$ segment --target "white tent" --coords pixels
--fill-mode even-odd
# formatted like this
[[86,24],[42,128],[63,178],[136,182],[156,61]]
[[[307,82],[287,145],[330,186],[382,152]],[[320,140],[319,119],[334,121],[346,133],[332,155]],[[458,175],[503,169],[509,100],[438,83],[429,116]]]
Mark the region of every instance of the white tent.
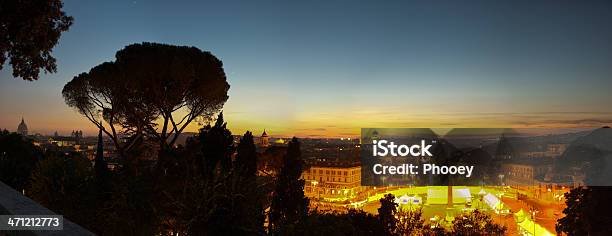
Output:
[[[427,204],[431,204],[435,205],[438,204],[442,205],[447,203],[448,196],[447,198],[448,191],[447,187],[429,187],[427,194]],[[453,192],[452,203],[455,204],[464,204],[471,201],[471,194],[469,188],[453,188]]]
[[546,229],[540,225],[536,223],[526,215],[522,209],[519,212],[515,213],[515,219],[517,220],[517,224],[520,230],[528,235],[549,236],[555,236]]
[[503,203],[494,195],[489,193],[483,197],[484,202],[491,208],[497,212],[503,209]]
[[410,196],[404,195],[396,199],[395,202],[399,204],[399,205],[414,204],[421,204],[422,202],[422,198],[418,196]]

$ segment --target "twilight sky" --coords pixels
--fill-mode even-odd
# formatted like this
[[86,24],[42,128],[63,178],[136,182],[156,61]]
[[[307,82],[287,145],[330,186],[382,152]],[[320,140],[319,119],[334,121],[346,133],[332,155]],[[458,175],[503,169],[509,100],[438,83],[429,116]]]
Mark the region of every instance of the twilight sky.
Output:
[[[230,85],[229,99],[224,108],[226,120],[234,133],[241,133],[248,129],[260,133],[265,127],[272,135],[325,136],[358,136],[361,127],[595,127],[612,123],[612,3],[603,1],[584,3],[565,1],[461,1],[360,1],[235,1],[195,2],[145,1],[88,1],[66,0],[64,10],[75,18],[74,24],[61,38],[53,53],[58,61],[58,73],[42,75],[40,81],[28,82],[12,78],[9,64],[0,73],[0,127],[14,131],[23,115],[31,131],[50,134],[56,130],[63,134],[79,128],[89,135],[95,134],[94,126],[65,104],[61,95],[62,88],[72,77],[114,57],[115,52],[127,45],[145,41],[194,46],[211,52],[223,61]],[[189,131],[198,130],[194,124]]]

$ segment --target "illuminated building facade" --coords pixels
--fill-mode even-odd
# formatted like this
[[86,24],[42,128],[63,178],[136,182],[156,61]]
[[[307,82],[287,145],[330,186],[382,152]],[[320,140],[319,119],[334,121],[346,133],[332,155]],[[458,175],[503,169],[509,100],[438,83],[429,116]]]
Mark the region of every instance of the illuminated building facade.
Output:
[[562,155],[565,151],[567,148],[568,144],[548,144],[547,147],[546,156],[549,157],[558,157]]
[[307,197],[316,198],[337,198],[341,197],[352,198],[356,196],[365,190],[365,187],[361,187],[361,166],[357,163],[329,163],[317,162],[319,163],[314,163],[308,168],[303,171],[302,177],[305,181],[304,191]]
[[515,163],[508,163],[502,164],[502,168],[504,175],[504,181],[506,185],[514,186],[537,185],[543,180],[545,175],[549,172],[552,166],[549,164],[537,164]]

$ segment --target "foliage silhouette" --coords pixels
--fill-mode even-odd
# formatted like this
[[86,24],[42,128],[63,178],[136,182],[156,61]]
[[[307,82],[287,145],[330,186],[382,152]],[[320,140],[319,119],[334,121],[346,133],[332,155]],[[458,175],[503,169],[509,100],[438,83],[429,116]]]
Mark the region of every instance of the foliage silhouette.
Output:
[[53,211],[63,215],[67,218],[77,223],[86,227],[92,225],[95,214],[95,205],[96,201],[92,192],[92,179],[94,173],[89,160],[77,153],[72,153],[66,154],[59,151],[46,151],[44,159],[40,161],[31,176],[31,187],[26,191],[26,195],[41,204]]
[[252,135],[249,131],[242,137],[240,144],[236,147],[231,133],[227,128],[221,112],[214,124],[205,126],[196,137],[188,139],[186,146],[168,150],[166,154],[165,163],[161,165],[162,169],[156,172],[156,201],[161,203],[157,210],[163,220],[162,231],[193,235],[256,235],[263,234],[264,211],[262,206],[263,194],[258,187],[256,172],[257,155]]
[[33,143],[17,133],[10,133],[5,130],[0,132],[0,180],[15,189],[19,191],[27,188],[29,183],[29,178],[31,173],[35,167],[37,162],[43,157],[40,149],[36,147]]
[[451,234],[454,235],[476,236],[483,235],[504,235],[506,231],[506,227],[495,224],[492,219],[489,215],[485,214],[478,210],[457,216],[453,222]]
[[306,219],[298,225],[294,225],[294,227],[285,227],[283,230],[284,235],[377,235],[381,236],[388,235],[388,233],[380,222],[377,217],[361,210],[349,209],[347,213],[322,213],[314,211],[310,213]]
[[106,199],[108,196],[110,189],[110,172],[107,161],[104,158],[104,145],[102,131],[103,130],[99,130],[97,147],[94,162],[94,175],[96,186],[96,190],[99,197]]
[[263,227],[265,218],[265,213],[262,204],[263,191],[258,187],[257,176],[257,156],[256,147],[254,142],[252,133],[247,131],[243,136],[238,145],[234,165],[234,169],[235,173],[233,177],[232,184],[233,191],[232,203],[234,210],[235,218],[232,223],[235,230],[233,233],[242,235],[247,234],[253,234],[257,233],[262,234],[264,231]]
[[304,180],[300,178],[303,166],[303,160],[301,159],[300,144],[297,138],[294,137],[290,142],[288,148],[287,153],[284,157],[283,166],[280,171],[272,199],[269,216],[270,226],[272,234],[283,234],[282,232],[288,230],[285,228],[293,228],[299,226],[306,218],[308,214],[309,199],[304,196]]
[[198,119],[208,120],[221,109],[228,97],[227,92],[229,88],[223,68],[222,62],[210,53],[194,47],[180,46],[152,43],[131,44],[117,52],[115,61],[102,63],[89,71],[76,76],[64,86],[62,93],[67,105],[77,110],[110,137],[122,155],[134,145],[130,142],[121,143],[120,134],[131,136],[133,140],[146,139],[158,143],[160,149],[172,146],[187,126]]
[[6,1],[0,1],[0,71],[8,58],[12,67],[14,77],[20,77],[27,81],[37,80],[41,69],[49,73],[57,72],[56,60],[51,54],[52,48],[57,44],[62,32],[67,31],[72,24],[73,18],[62,11],[63,3],[59,0],[51,0],[43,1],[29,0],[13,1],[10,0]]
[[378,211],[378,217],[381,222],[385,227],[390,234],[396,231],[397,224],[397,220],[395,217],[397,210],[398,205],[395,201],[395,196],[392,194],[387,194],[379,200],[381,205]]
[[609,234],[609,228],[612,223],[612,216],[608,213],[612,211],[612,204],[609,199],[612,198],[612,188],[608,187],[578,187],[565,194],[566,203],[567,207],[562,212],[566,215],[557,221],[556,228],[557,233],[571,235],[605,235]]
[[396,233],[400,235],[414,235],[423,234],[426,230],[430,228],[426,225],[424,220],[422,217],[422,210],[423,209],[419,208],[414,210],[400,210],[396,213],[397,217],[396,229]]

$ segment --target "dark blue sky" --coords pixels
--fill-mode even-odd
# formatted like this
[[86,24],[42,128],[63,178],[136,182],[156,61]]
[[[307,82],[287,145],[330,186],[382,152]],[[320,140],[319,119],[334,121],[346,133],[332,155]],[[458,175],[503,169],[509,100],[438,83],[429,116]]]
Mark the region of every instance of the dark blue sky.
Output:
[[58,73],[46,75],[32,83],[10,78],[10,70],[0,71],[2,88],[0,126],[12,128],[23,115],[39,133],[54,130],[91,129],[83,119],[63,103],[60,88],[75,75],[105,61],[113,60],[114,53],[128,44],[146,41],[195,46],[212,52],[224,62],[231,88],[225,111],[231,127],[238,131],[268,128],[279,134],[318,135],[341,135],[357,133],[359,127],[376,126],[397,127],[420,126],[486,126],[553,123],[561,124],[596,125],[610,121],[612,94],[612,4],[604,1],[583,2],[557,1],[432,1],[222,1],[211,2],[129,1],[103,1],[97,2],[66,0],[64,10],[75,18],[75,24],[62,37],[54,52],[58,62]]

